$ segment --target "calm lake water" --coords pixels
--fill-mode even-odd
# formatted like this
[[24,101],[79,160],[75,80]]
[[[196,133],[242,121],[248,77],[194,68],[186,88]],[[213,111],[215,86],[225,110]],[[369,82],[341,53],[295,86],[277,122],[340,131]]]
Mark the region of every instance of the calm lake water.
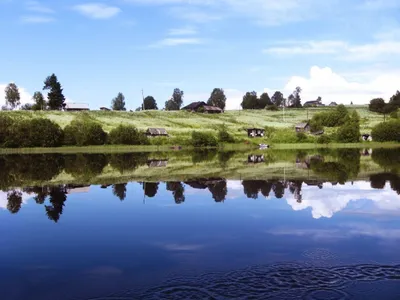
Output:
[[242,152],[195,152],[53,155],[0,155],[0,300],[29,299],[95,299],[99,300],[124,299],[400,299],[400,149],[360,149],[297,151],[276,151],[269,149],[264,151]]

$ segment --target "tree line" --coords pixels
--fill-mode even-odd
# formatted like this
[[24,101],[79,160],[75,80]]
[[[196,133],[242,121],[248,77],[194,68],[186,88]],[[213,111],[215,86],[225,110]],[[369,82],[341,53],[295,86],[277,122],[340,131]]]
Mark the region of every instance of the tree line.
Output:
[[383,98],[375,98],[370,101],[369,106],[369,110],[373,112],[381,113],[385,115],[390,114],[397,111],[400,107],[400,91],[397,91],[390,99],[388,103],[387,104]]
[[[66,104],[62,86],[54,72],[44,80],[43,91],[47,91],[47,98],[43,95],[42,91],[36,91],[32,98],[33,104],[27,103],[21,106],[21,96],[18,86],[14,83],[8,84],[5,89],[5,97],[6,103],[1,110],[13,110],[19,107],[23,110],[62,110]],[[271,98],[266,92],[259,97],[255,91],[245,93],[240,106],[244,109],[262,109],[267,108],[272,109],[283,106],[298,108],[302,107],[300,94],[302,89],[298,86],[293,93],[286,99],[280,91],[276,91]],[[171,111],[179,110],[183,107],[184,91],[178,88],[175,88],[169,100],[164,103],[164,110]],[[227,98],[222,88],[214,88],[207,101],[207,105],[218,107],[224,110],[226,106],[226,102]],[[135,111],[148,110],[158,110],[159,108],[156,99],[150,95],[143,98],[142,103]],[[124,94],[119,92],[116,97],[111,100],[110,109],[118,111],[126,111],[126,102]]]

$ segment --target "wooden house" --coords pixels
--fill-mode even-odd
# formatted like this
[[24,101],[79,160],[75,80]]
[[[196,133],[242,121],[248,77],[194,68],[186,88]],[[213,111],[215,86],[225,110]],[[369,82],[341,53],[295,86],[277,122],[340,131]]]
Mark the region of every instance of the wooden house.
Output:
[[193,102],[186,106],[182,108],[182,110],[186,110],[192,112],[213,113],[222,113],[223,111],[222,109],[218,107],[212,106],[207,105],[205,102],[201,101],[197,102]]
[[332,102],[328,105],[331,106],[336,106],[339,105],[335,102]]
[[166,159],[162,160],[148,160],[147,164],[149,168],[164,167],[166,167],[168,162],[168,160]]
[[112,110],[106,107],[100,107],[100,110],[103,111],[109,111]]
[[295,126],[296,133],[297,132],[306,132],[310,131],[310,126],[308,122],[304,123],[300,123]]
[[248,137],[254,138],[255,137],[264,137],[265,133],[265,130],[260,128],[249,128],[248,130],[247,128]]
[[89,105],[84,103],[66,103],[64,107],[64,111],[89,111]]
[[163,136],[168,136],[166,129],[162,128],[148,128],[146,132],[146,135],[150,137]]

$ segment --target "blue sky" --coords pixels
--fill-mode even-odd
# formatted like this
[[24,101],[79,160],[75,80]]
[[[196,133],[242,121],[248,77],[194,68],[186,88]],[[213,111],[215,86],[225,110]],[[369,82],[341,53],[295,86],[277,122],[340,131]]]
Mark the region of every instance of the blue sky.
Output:
[[[142,87],[145,95],[153,95],[161,108],[177,86],[185,92],[185,103],[207,99],[213,88],[220,87],[225,89],[228,99],[227,108],[238,108],[244,92],[254,90],[258,92],[281,90],[287,97],[297,85],[303,87],[303,101],[316,99],[320,95],[324,102],[364,103],[376,96],[388,97],[400,88],[400,1],[392,0],[213,0],[110,0],[87,2],[80,0],[38,1],[0,0],[0,92],[10,82],[15,82],[21,89],[23,103],[31,100],[31,95],[42,88],[45,77],[53,72],[58,76],[69,102],[89,103],[91,109],[109,105],[118,92],[125,93],[128,110],[140,106]],[[0,104],[4,103],[4,96],[0,93]]]

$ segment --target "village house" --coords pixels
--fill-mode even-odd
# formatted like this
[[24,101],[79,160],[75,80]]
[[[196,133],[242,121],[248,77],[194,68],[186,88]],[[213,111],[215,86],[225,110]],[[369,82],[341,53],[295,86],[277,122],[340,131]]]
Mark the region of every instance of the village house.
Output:
[[247,128],[248,137],[254,138],[255,137],[264,137],[265,131],[264,129],[258,128],[249,128],[248,130]]
[[164,136],[168,136],[166,129],[162,128],[148,128],[146,132],[146,135],[149,137]]
[[64,107],[64,111],[89,111],[89,105],[84,103],[66,103]]
[[112,110],[106,107],[100,107],[100,110],[103,111],[109,111]]
[[316,99],[318,100],[309,101],[305,102],[303,106],[306,107],[317,107],[326,106],[321,102],[322,100],[320,99]]
[[297,132],[306,132],[310,131],[310,126],[308,122],[304,123],[300,123],[295,126],[296,133]]
[[168,162],[168,160],[166,159],[162,160],[149,160],[148,159],[147,164],[149,168],[162,167],[166,167]]
[[222,113],[223,111],[222,109],[218,107],[212,106],[207,105],[205,102],[201,101],[199,102],[193,102],[186,106],[182,108],[182,110],[186,110],[191,112],[195,112],[210,113],[210,114],[215,113]]
[[335,102],[332,102],[328,105],[331,106],[336,106],[339,105]]

